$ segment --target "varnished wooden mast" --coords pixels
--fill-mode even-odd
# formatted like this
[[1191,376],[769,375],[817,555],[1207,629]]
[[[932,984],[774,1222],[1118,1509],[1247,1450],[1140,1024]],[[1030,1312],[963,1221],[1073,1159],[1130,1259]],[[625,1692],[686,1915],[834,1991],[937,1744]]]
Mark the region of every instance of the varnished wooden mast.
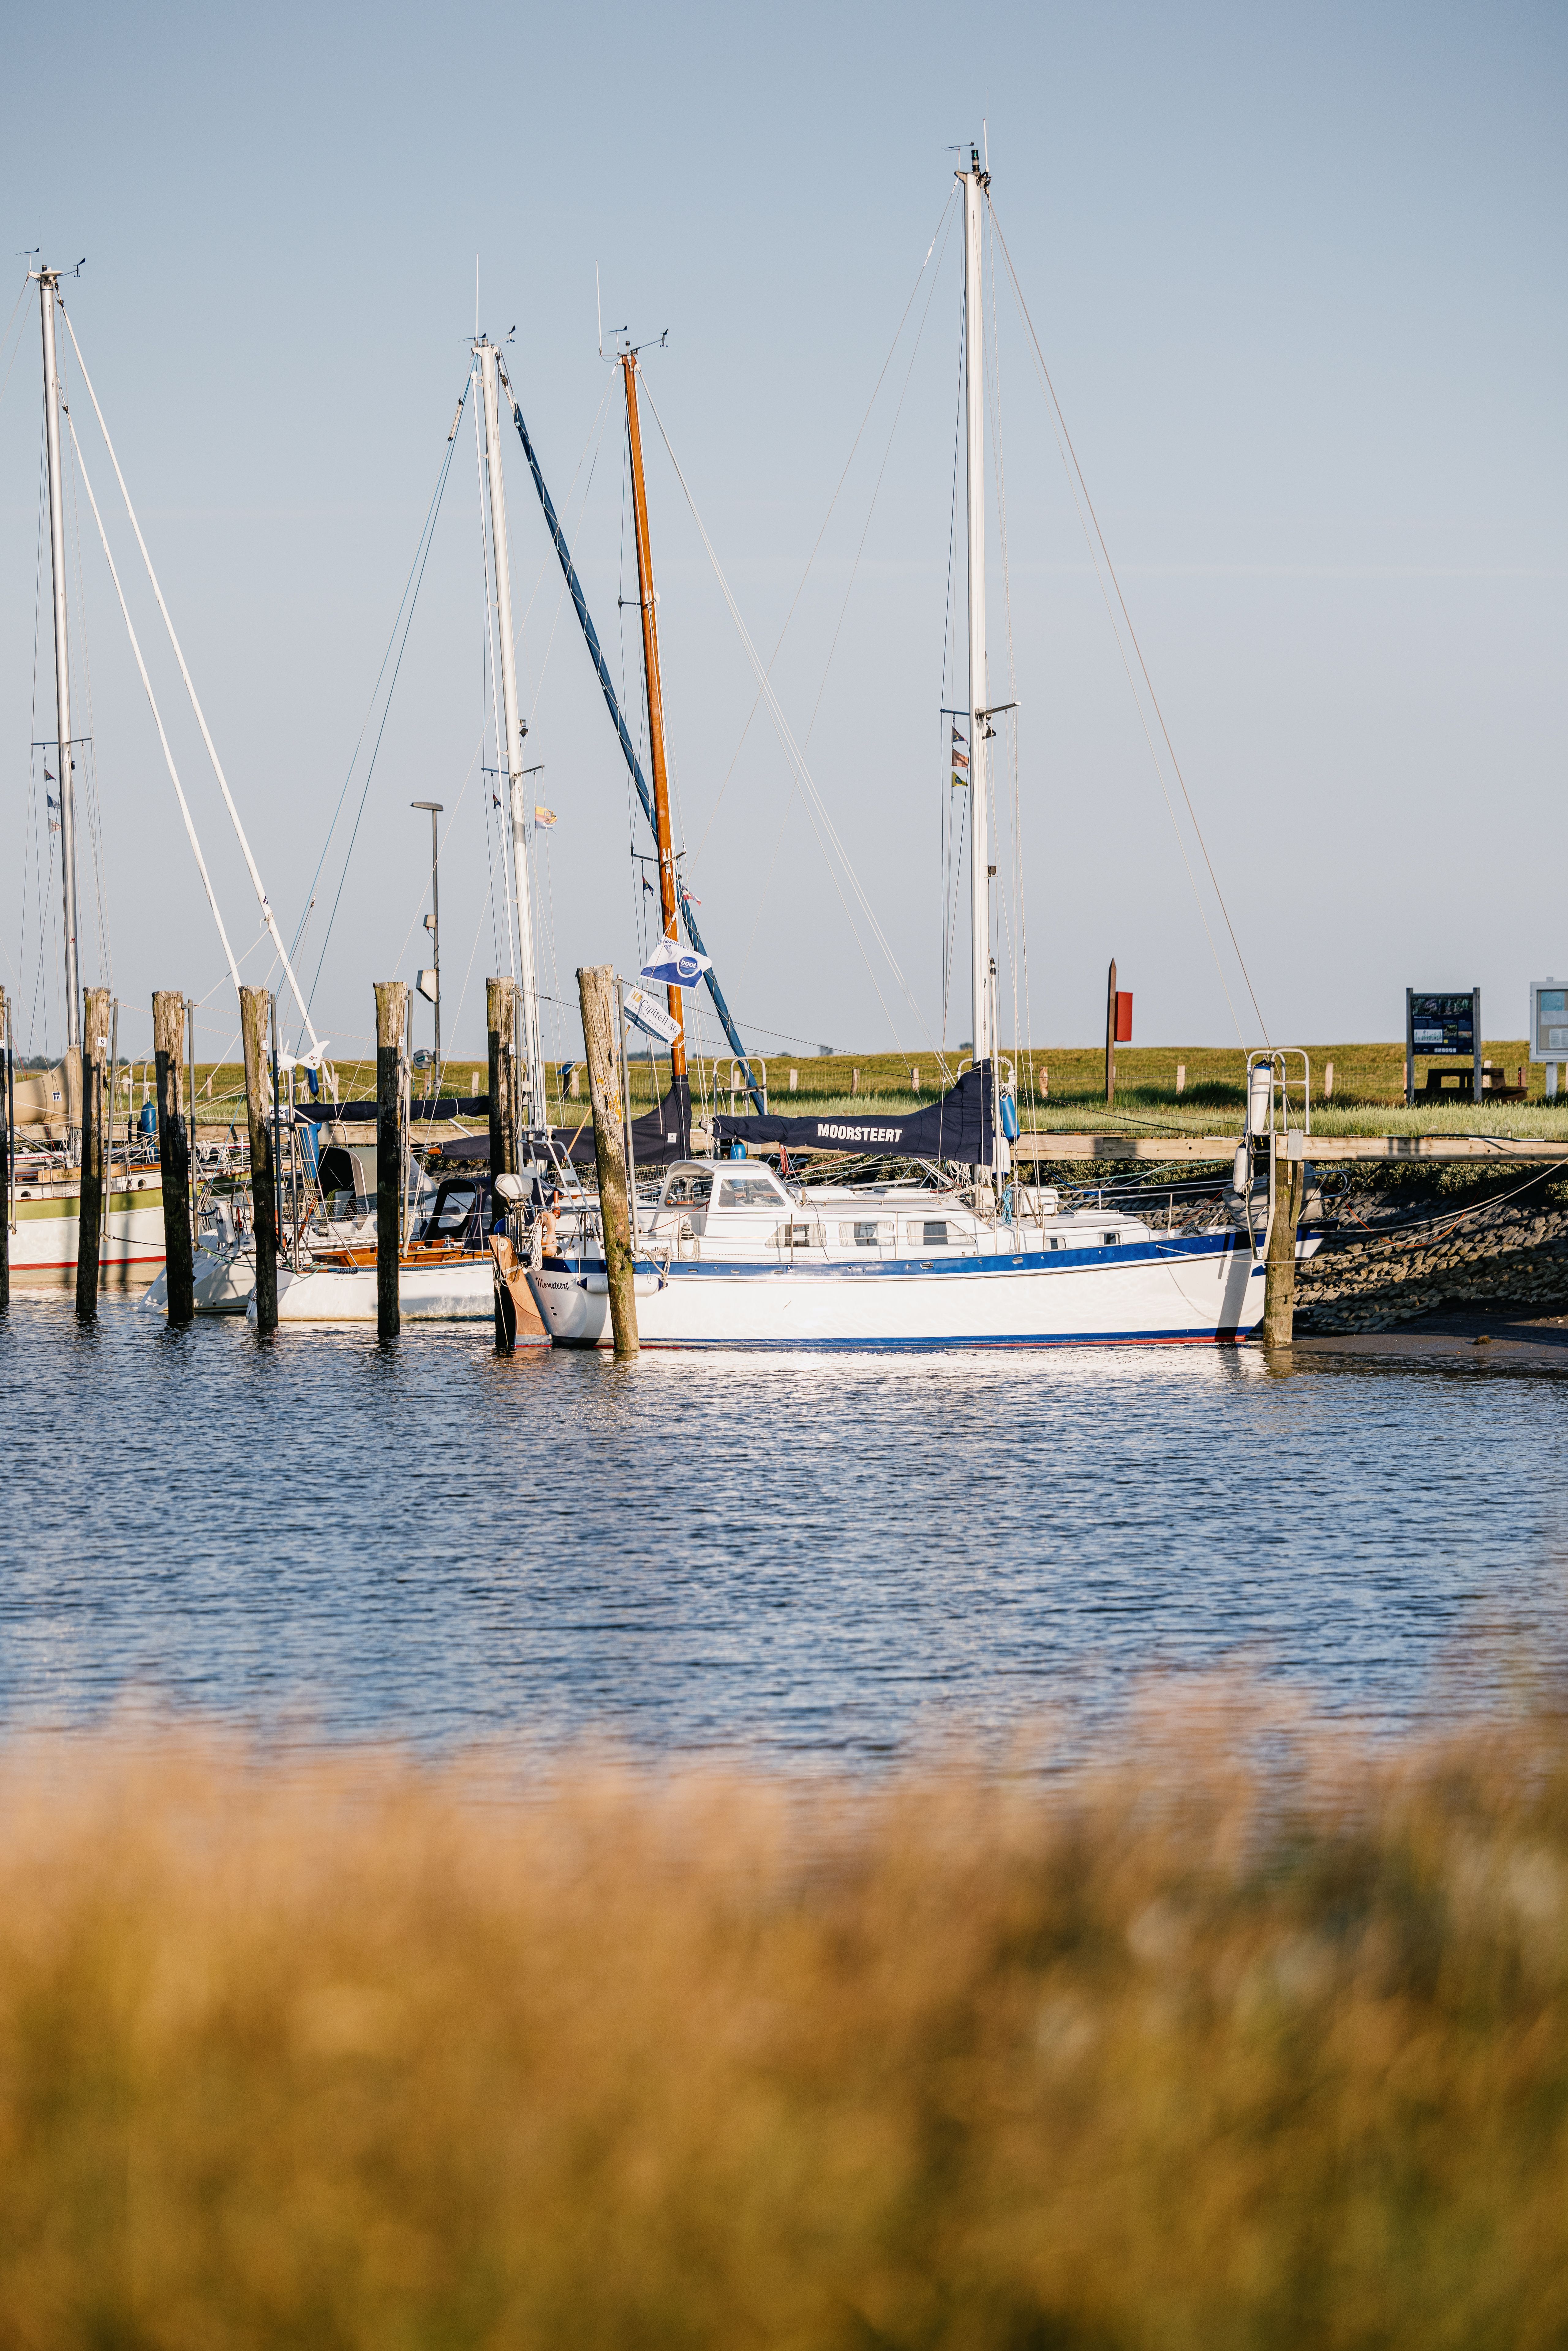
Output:
[[[677,881],[671,827],[653,581],[635,379],[638,367],[634,351],[622,353],[631,459],[634,529],[647,696],[652,775],[659,872],[659,894],[664,934],[675,936],[678,920]],[[667,990],[669,1011],[682,1029],[671,1047],[672,1075],[678,1086],[687,1074],[681,988],[672,984]]]

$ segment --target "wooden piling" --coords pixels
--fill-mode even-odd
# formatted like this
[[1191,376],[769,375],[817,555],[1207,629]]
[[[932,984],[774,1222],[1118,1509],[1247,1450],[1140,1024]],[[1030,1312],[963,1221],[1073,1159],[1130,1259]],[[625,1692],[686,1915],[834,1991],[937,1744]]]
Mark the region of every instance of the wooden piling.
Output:
[[632,1249],[623,1123],[614,1029],[615,975],[612,967],[580,967],[577,973],[594,1133],[605,1262],[615,1355],[627,1358],[639,1353]]
[[97,1317],[104,1197],[106,1134],[109,1113],[106,1075],[109,1049],[110,992],[107,987],[85,987],[83,993],[80,1190],[78,1207],[76,1309],[78,1319],[89,1322]]
[[517,1078],[516,1074],[517,983],[508,977],[486,978],[489,1105],[490,1170],[492,1177],[517,1172]]
[[153,1040],[166,1268],[167,1321],[171,1327],[183,1327],[193,1320],[193,1254],[191,1217],[191,1136],[183,1102],[182,1073],[184,1003],[180,992],[160,990],[152,995]]
[[188,1134],[192,1177],[190,1192],[190,1225],[193,1253],[197,1244],[196,1196],[199,1180],[199,1161],[197,1126],[197,1097],[195,1044],[195,1023],[196,999],[187,999],[186,1013],[188,1027]]
[[1113,957],[1109,966],[1107,1004],[1104,1076],[1105,1080],[1105,1102],[1108,1107],[1113,1105],[1115,1082],[1115,1050],[1117,1019],[1117,967]]
[[[1276,1155],[1273,1166],[1274,1209],[1270,1228],[1266,1264],[1263,1337],[1266,1347],[1287,1347],[1292,1344],[1297,1233],[1304,1201],[1305,1159]],[[1285,1142],[1302,1142],[1300,1136],[1287,1136]]]
[[12,1105],[14,1093],[13,1045],[9,1001],[4,989],[0,988],[0,1181],[5,1190],[0,1204],[0,1312],[9,1308],[10,1297],[10,1265],[9,1248],[14,1187],[12,1130]]
[[406,982],[375,983],[377,1030],[377,1334],[383,1342],[398,1335],[401,1321],[399,1290],[404,1148],[403,1116],[403,1083],[408,990]]
[[277,1224],[276,1176],[267,1102],[267,1035],[271,1007],[269,990],[242,987],[240,993],[250,1165],[253,1231],[256,1262],[255,1292],[257,1332],[271,1332],[277,1325]]

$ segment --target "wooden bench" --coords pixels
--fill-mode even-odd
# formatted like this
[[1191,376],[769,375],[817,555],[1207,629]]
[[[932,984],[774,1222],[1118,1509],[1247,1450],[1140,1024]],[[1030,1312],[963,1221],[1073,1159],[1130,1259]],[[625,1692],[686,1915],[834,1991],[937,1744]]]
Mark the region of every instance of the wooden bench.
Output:
[[[1417,1102],[1444,1099],[1468,1099],[1472,1098],[1474,1066],[1444,1061],[1429,1063],[1423,1085],[1416,1091]],[[1492,1102],[1517,1101],[1527,1099],[1526,1071],[1522,1067],[1518,1070],[1518,1082],[1511,1087],[1506,1081],[1506,1072],[1484,1060],[1481,1066],[1482,1098]],[[1457,1081],[1452,1086],[1445,1083],[1446,1079]]]

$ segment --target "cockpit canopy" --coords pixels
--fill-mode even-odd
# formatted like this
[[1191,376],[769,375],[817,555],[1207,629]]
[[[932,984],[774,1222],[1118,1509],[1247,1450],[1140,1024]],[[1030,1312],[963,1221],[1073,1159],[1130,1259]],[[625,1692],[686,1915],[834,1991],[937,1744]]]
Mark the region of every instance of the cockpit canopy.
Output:
[[738,1163],[682,1162],[670,1168],[661,1196],[661,1206],[772,1209],[789,1206],[789,1196],[770,1171],[755,1162]]

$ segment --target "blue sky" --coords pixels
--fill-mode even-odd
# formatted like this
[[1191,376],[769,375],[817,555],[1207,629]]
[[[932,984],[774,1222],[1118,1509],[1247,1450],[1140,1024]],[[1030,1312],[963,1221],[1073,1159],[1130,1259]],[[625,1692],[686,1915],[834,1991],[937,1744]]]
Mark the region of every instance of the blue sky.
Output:
[[[0,201],[17,290],[26,247],[89,266],[68,301],[270,893],[292,931],[316,888],[303,950],[320,1028],[347,1057],[372,1035],[371,983],[417,963],[429,834],[409,800],[441,798],[448,1049],[479,1049],[485,973],[499,967],[486,889],[478,525],[474,445],[465,418],[351,860],[341,859],[366,775],[361,735],[465,371],[474,316],[509,346],[516,381],[615,669],[638,702],[635,640],[616,608],[625,564],[619,379],[596,355],[595,264],[608,324],[669,339],[646,380],[754,641],[770,654],[853,449],[773,675],[898,977],[752,705],[756,685],[655,425],[645,421],[671,754],[691,883],[733,1007],[770,1058],[820,1043],[927,1053],[942,1031],[942,700],[960,283],[956,237],[918,274],[947,200],[955,142],[987,131],[995,199],[1261,1012],[1273,1040],[1396,1035],[1406,986],[1483,986],[1489,1032],[1522,1032],[1526,982],[1568,967],[1556,863],[1563,791],[1564,15],[1551,7],[415,10],[350,7],[41,12],[9,27]],[[1003,1031],[1038,1046],[1094,1040],[1111,953],[1135,995],[1138,1041],[1255,1041],[1259,1024],[1173,777],[1151,758],[1002,273],[992,287],[1004,499],[991,519],[990,665],[1020,705],[999,761]],[[204,1051],[233,1031],[221,961],[86,507],[79,499],[81,674],[89,680],[101,851],[84,870],[89,974],[103,956],[137,1042],[156,985],[202,993]],[[638,960],[640,903],[626,778],[520,464],[508,464],[521,667],[540,796],[560,817],[543,856],[544,987],[570,1004],[577,963]],[[51,933],[39,977],[37,737],[53,728],[45,610],[34,691],[39,411],[37,303],[25,300],[0,407],[0,960],[37,1043],[59,1041]],[[267,974],[242,872],[143,590],[132,605],[246,977]],[[950,1044],[970,1033],[961,982],[946,1012]],[[552,1050],[574,1049],[570,1009],[552,1013]],[[83,437],[106,514],[107,460]]]

